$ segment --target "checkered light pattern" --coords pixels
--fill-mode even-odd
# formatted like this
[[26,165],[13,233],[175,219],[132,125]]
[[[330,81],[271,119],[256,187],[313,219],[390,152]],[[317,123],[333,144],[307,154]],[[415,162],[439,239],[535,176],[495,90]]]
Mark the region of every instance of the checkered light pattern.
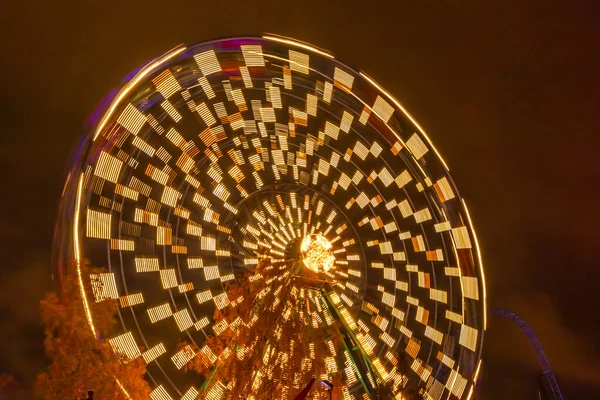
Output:
[[[261,258],[270,257],[276,265],[284,265],[290,248],[308,234],[322,234],[333,244],[334,268],[328,273],[337,283],[328,290],[331,299],[376,369],[370,380],[394,382],[396,388],[410,386],[422,389],[427,399],[468,398],[479,373],[485,318],[485,286],[477,240],[464,202],[460,197],[441,157],[425,133],[399,103],[367,76],[336,61],[332,54],[292,40],[268,36],[235,38],[177,48],[142,68],[116,95],[89,135],[70,175],[64,202],[77,203],[74,240],[76,254],[110,270],[106,273],[84,277],[94,290],[94,301],[119,301],[123,331],[109,339],[114,350],[129,359],[144,357],[154,388],[151,399],[222,399],[224,385],[202,388],[180,369],[202,351],[213,360],[226,355],[214,354],[202,344],[206,334],[217,334],[236,327],[213,324],[213,310],[248,299],[229,299],[223,285],[241,272],[253,270]],[[327,373],[344,370],[344,397],[364,399],[347,353],[338,357],[333,346],[326,356]],[[314,326],[333,322],[321,296],[301,293],[310,300],[303,312]],[[400,372],[398,357],[405,354],[409,361],[408,371]],[[189,341],[195,347],[175,348],[179,340]],[[304,383],[288,390],[292,397]]]

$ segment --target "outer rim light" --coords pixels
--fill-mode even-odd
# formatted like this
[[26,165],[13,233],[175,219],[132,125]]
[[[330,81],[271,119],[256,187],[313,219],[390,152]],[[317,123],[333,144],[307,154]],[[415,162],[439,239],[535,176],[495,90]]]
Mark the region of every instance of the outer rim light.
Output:
[[83,179],[84,177],[82,173],[79,178],[78,183],[74,216],[73,233],[73,239],[75,259],[81,296],[88,324],[95,338],[96,336],[96,332],[88,302],[82,277],[80,265],[81,265],[79,239],[79,220],[81,200],[81,194]]
[[94,134],[93,141],[95,141],[109,119],[122,100],[127,94],[132,89],[147,75],[162,64],[186,50],[186,46],[179,46],[174,49],[163,56],[158,60],[147,65],[139,71],[131,81],[127,83],[125,87],[120,91],[110,106]]

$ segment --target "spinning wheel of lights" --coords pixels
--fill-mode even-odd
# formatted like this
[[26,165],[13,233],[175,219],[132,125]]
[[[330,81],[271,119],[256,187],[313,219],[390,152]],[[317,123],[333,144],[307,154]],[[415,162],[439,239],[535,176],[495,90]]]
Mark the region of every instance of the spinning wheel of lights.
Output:
[[[70,173],[61,208],[61,219],[70,226],[67,247],[77,260],[90,259],[93,265],[108,267],[107,274],[83,277],[83,284],[95,287],[94,296],[86,302],[119,300],[121,331],[109,339],[115,351],[146,361],[155,399],[219,398],[219,392],[201,389],[202,382],[180,370],[196,353],[175,348],[182,338],[201,348],[207,334],[218,334],[212,318],[215,307],[221,308],[236,300],[228,298],[224,285],[244,271],[254,271],[261,258],[269,257],[274,265],[283,265],[300,253],[304,267],[325,272],[332,283],[323,287],[373,369],[371,381],[396,383],[395,388],[413,387],[430,399],[467,398],[478,376],[485,321],[485,283],[476,239],[465,204],[459,196],[446,166],[428,137],[399,103],[366,75],[343,65],[328,53],[291,40],[267,36],[226,39],[180,47],[149,63],[122,87],[84,141]],[[342,363],[331,368],[343,370],[345,396],[363,399],[357,371]],[[326,316],[313,298],[311,313],[323,324]],[[398,370],[399,354],[409,361],[407,371]]]

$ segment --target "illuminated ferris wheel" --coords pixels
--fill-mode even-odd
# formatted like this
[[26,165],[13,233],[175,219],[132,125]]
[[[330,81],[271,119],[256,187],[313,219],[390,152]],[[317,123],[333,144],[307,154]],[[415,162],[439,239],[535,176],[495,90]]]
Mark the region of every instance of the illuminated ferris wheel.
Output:
[[[293,398],[308,382],[275,373],[272,365],[284,365],[288,351],[271,343],[215,349],[208,340],[253,325],[253,319],[215,320],[215,310],[234,312],[243,303],[258,311],[256,299],[271,299],[267,307],[281,306],[282,319],[296,318],[312,330],[332,325],[337,344],[318,354],[308,352],[302,368],[321,359],[327,362],[317,378],[336,383],[345,399],[377,398],[380,387],[399,398],[409,389],[427,399],[469,398],[477,379],[486,320],[484,277],[476,238],[467,209],[449,175],[449,169],[424,131],[396,100],[367,75],[338,62],[330,53],[300,42],[273,36],[232,38],[178,47],[144,66],[122,86],[84,140],[71,168],[61,208],[63,258],[89,259],[93,265],[106,267],[106,273],[81,277],[83,286],[95,289],[83,302],[118,301],[120,329],[107,339],[117,354],[144,359],[153,389],[151,399],[226,399],[229,381],[186,373],[186,365],[201,356],[213,373],[230,356],[242,361],[253,351],[260,351],[263,365],[251,373],[246,398],[261,398],[256,380],[274,381],[283,398]],[[241,282],[259,282],[261,289],[258,295],[232,297],[231,286]],[[282,340],[277,320],[270,329]],[[88,322],[93,328],[93,311]]]

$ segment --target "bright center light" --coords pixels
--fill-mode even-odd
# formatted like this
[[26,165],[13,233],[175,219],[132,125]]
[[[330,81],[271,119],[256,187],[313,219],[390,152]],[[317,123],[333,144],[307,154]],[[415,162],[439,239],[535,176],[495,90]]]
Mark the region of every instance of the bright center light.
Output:
[[325,272],[332,268],[335,258],[331,250],[332,244],[321,234],[307,235],[302,241],[301,246],[302,259],[305,266],[315,272]]

